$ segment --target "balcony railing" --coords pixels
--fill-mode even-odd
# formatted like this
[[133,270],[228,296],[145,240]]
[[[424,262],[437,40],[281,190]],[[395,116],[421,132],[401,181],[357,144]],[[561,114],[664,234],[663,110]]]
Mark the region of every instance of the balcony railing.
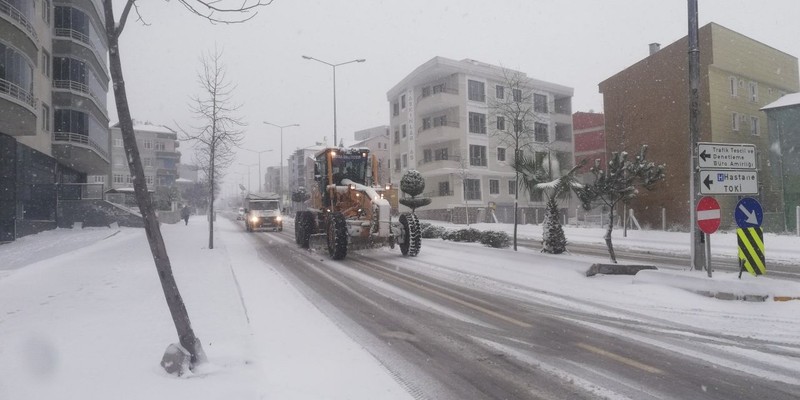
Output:
[[78,143],[82,144],[87,145],[107,159],[110,159],[107,151],[94,142],[90,140],[88,136],[83,134],[66,132],[53,132],[53,142],[63,142]]
[[28,21],[27,17],[14,7],[5,0],[0,0],[0,12],[7,15],[29,33],[34,39],[38,41],[38,36],[32,24]]
[[27,91],[15,84],[4,79],[0,79],[0,93],[8,95],[19,100],[35,109],[36,107],[36,102],[33,96]]
[[423,158],[419,163],[420,165],[424,165],[426,164],[439,162],[446,161],[460,162],[461,157],[458,155],[448,155],[447,158],[441,158],[435,159],[437,158],[427,159]]
[[73,29],[65,28],[55,28],[55,36],[60,37],[70,38],[75,40],[81,43],[92,51],[95,55],[99,61],[101,65],[105,64],[105,56],[101,54],[98,49],[96,49],[89,36],[81,32],[77,31]]
[[425,197],[431,198],[436,197],[447,197],[454,196],[454,191],[452,190],[443,191],[441,190],[436,190],[428,192],[427,192],[422,195]]
[[443,126],[450,127],[459,128],[460,126],[459,122],[452,121],[448,121],[443,124],[436,124],[429,126],[424,126],[424,125],[418,128],[417,132],[420,133],[426,130],[429,130],[438,128]]
[[447,87],[443,89],[437,89],[437,91],[425,92],[425,91],[417,98],[417,102],[425,98],[441,93],[456,95],[460,94],[459,93],[458,89],[452,88],[447,88]]
[[107,112],[105,108],[105,104],[90,90],[88,85],[80,82],[69,80],[53,80],[53,87],[56,89],[68,90],[74,92],[78,92],[85,95],[89,97],[94,101],[98,108],[105,116]]

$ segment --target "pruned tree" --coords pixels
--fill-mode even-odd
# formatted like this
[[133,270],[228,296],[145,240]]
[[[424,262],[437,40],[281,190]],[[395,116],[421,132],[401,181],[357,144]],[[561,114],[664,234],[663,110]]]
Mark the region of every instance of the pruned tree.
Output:
[[590,170],[594,177],[594,182],[586,185],[576,191],[584,209],[590,210],[597,201],[609,208],[608,224],[604,238],[608,248],[611,261],[617,263],[611,238],[614,222],[614,210],[618,203],[628,204],[638,194],[637,185],[652,191],[655,184],[664,179],[665,164],[657,165],[646,160],[647,145],[642,145],[639,153],[634,160],[628,160],[628,152],[614,152],[608,162],[607,168],[603,169],[598,159]]
[[399,199],[399,203],[411,209],[413,214],[417,208],[428,205],[433,201],[429,198],[421,197],[416,197],[423,193],[425,188],[425,181],[423,176],[416,170],[408,170],[401,179],[400,186],[401,191],[406,195],[410,196],[410,198],[402,197],[404,198]]
[[[494,119],[489,130],[491,135],[497,139],[498,143],[504,145],[513,150],[512,163],[518,162],[526,149],[530,149],[534,140],[534,123],[537,119],[534,101],[533,85],[524,73],[503,68],[502,73],[502,84],[496,90],[495,96],[490,96],[488,102],[488,108]],[[513,247],[517,251],[518,212],[519,189],[522,185],[519,172],[515,172],[515,185]]]
[[568,194],[570,190],[578,189],[582,187],[576,178],[577,172],[582,165],[576,166],[556,179],[551,180],[553,174],[550,170],[550,164],[545,165],[542,157],[528,157],[522,155],[511,165],[520,176],[521,186],[530,192],[541,191],[546,197],[546,209],[544,222],[542,227],[543,231],[542,238],[542,252],[554,254],[560,254],[566,251],[567,241],[563,231],[560,212],[558,208],[558,199],[562,198]]
[[240,145],[244,137],[242,129],[246,125],[241,118],[236,115],[241,106],[232,102],[233,92],[236,87],[227,79],[225,66],[222,61],[222,51],[215,47],[213,51],[209,51],[201,56],[201,70],[198,74],[197,80],[202,94],[192,97],[190,108],[198,122],[188,130],[180,129],[185,139],[194,142],[198,166],[205,173],[209,199],[209,228],[208,247],[213,250],[214,201],[219,190],[223,173],[233,162],[235,155],[234,149]]
[[[177,286],[152,202],[148,193],[140,155],[137,145],[126,90],[126,84],[123,75],[119,40],[131,12],[135,11],[140,21],[142,20],[136,0],[127,0],[118,19],[115,17],[113,7],[114,0],[102,0],[105,23],[105,30],[109,51],[109,69],[113,86],[115,101],[126,157],[133,180],[135,196],[144,222],[144,226],[150,248],[170,313],[176,328],[182,353],[188,355],[185,366],[190,369],[206,360],[200,342],[195,335],[184,303]],[[273,0],[241,0],[234,2],[227,0],[178,0],[190,11],[203,17],[214,23],[234,23],[246,21],[255,15],[257,8],[269,4]],[[181,368],[175,369],[162,361],[162,366],[170,372],[181,374],[185,371]],[[164,357],[174,353],[169,348]]]

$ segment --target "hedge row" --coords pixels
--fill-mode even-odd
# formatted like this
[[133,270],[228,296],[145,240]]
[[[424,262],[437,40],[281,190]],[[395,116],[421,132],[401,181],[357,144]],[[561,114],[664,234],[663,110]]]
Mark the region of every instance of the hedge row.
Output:
[[510,247],[511,239],[507,233],[499,231],[480,231],[473,228],[454,230],[449,230],[439,226],[435,226],[429,223],[423,222],[421,225],[421,234],[422,238],[440,238],[444,240],[449,240],[457,242],[479,242],[489,247],[500,248]]

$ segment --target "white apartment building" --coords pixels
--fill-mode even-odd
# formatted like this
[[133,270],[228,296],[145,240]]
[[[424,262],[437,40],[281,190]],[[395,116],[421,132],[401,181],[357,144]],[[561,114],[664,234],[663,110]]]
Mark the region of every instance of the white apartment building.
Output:
[[[509,73],[522,77],[533,94],[531,102],[535,104],[535,115],[526,124],[535,125],[536,132],[523,151],[528,155],[545,158],[556,176],[572,166],[573,153],[571,105],[573,88],[529,78],[523,73],[468,59],[458,61],[441,57],[435,57],[417,68],[386,93],[390,106],[390,154],[392,181],[398,183],[406,170],[418,170],[426,180],[425,196],[433,199],[432,204],[416,211],[419,217],[465,223],[468,214],[470,222],[490,222],[496,217],[499,222],[512,222],[516,189],[515,174],[510,165],[515,151],[501,137],[511,123],[494,115],[492,100],[517,95],[506,84]],[[544,199],[541,194],[519,193],[520,219],[524,222],[540,222],[544,215]]]

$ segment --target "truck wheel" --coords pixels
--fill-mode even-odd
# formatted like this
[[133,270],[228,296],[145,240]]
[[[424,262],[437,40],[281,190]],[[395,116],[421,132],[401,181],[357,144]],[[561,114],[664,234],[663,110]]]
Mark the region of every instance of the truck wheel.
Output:
[[295,221],[294,225],[295,231],[295,240],[297,245],[301,245],[301,238],[303,234],[302,225],[303,212],[301,211],[297,211],[295,217]]
[[342,213],[338,212],[330,213],[327,228],[327,237],[328,249],[331,257],[335,260],[340,260],[345,258],[347,253],[348,231],[347,230],[346,221]]
[[421,237],[419,223],[417,216],[414,214],[405,213],[400,216],[399,221],[403,228],[403,241],[400,245],[401,253],[405,256],[417,256],[421,247]]
[[301,213],[300,224],[300,243],[299,243],[302,248],[309,248],[311,235],[316,231],[315,215],[309,211],[305,211]]

